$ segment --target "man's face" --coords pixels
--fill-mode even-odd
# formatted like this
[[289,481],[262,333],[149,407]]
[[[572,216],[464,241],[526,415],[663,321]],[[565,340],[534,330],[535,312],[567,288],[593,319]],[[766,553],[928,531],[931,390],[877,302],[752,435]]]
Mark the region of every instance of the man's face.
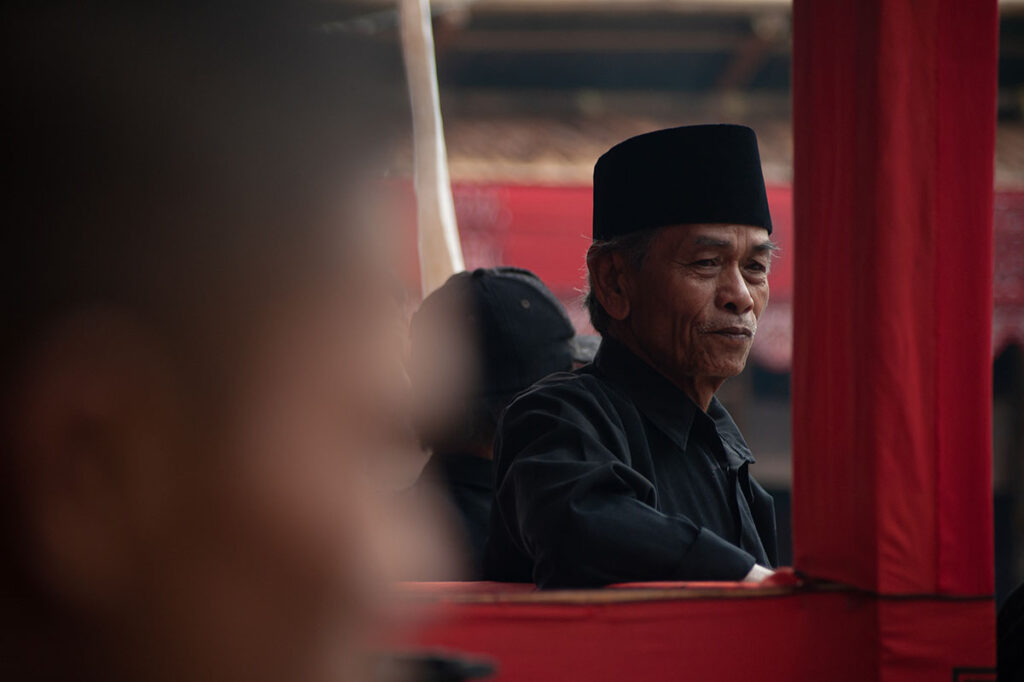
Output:
[[168,514],[160,520],[162,536],[145,549],[153,555],[150,613],[139,614],[153,631],[147,639],[167,651],[153,651],[149,657],[166,655],[187,665],[177,673],[183,678],[236,679],[345,679],[358,661],[359,638],[370,620],[384,560],[372,532],[390,532],[370,497],[361,461],[387,447],[387,389],[381,370],[386,365],[371,343],[381,335],[356,333],[350,305],[325,299],[298,306],[258,329],[239,349],[240,376],[229,390],[230,403],[201,435],[202,456],[178,465],[187,472],[168,493]]
[[745,365],[759,318],[769,298],[768,274],[773,247],[764,228],[734,225],[709,224],[673,226],[661,229],[654,237],[640,271],[629,274],[629,315],[623,324],[642,352],[661,372],[680,385],[703,380],[718,382],[741,373]]
[[358,296],[350,296],[351,284],[301,297],[260,322],[238,348],[237,373],[229,378],[228,403],[199,435],[200,457],[169,453],[170,462],[180,471],[152,536],[141,541],[154,570],[143,573],[148,598],[136,616],[154,650],[144,654],[143,666],[166,657],[183,665],[170,673],[177,679],[330,680],[361,678],[366,639],[381,612],[384,590],[396,571],[414,566],[433,536],[422,528],[411,529],[367,479],[374,459],[399,446],[394,418],[400,386],[398,352],[387,344],[390,322],[374,302],[365,280]]

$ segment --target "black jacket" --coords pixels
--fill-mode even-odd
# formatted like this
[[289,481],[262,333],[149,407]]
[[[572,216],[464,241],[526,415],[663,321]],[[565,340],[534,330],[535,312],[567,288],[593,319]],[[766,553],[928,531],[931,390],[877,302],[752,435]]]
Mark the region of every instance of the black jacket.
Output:
[[748,473],[753,458],[730,415],[715,398],[705,414],[678,388],[620,344],[605,339],[593,363],[574,372],[551,375],[517,398],[503,416],[496,448],[496,502],[491,515],[491,530],[485,557],[485,575],[489,580],[534,582],[543,587],[594,586],[627,581],[743,579],[755,562],[771,567],[776,562],[776,533],[773,500]]

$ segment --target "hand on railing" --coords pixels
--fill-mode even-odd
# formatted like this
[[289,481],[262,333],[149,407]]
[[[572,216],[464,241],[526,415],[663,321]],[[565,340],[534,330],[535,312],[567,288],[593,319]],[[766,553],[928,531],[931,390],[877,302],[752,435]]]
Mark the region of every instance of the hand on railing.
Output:
[[752,583],[760,583],[772,576],[776,572],[759,564],[755,564],[743,580],[743,582]]

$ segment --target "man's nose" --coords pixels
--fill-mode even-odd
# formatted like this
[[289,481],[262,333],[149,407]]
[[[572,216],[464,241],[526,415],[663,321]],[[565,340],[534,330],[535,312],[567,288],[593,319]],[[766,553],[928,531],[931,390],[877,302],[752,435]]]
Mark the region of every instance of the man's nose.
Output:
[[724,269],[720,277],[717,295],[717,301],[718,307],[735,314],[742,315],[751,311],[754,305],[754,300],[751,294],[749,287],[738,266]]

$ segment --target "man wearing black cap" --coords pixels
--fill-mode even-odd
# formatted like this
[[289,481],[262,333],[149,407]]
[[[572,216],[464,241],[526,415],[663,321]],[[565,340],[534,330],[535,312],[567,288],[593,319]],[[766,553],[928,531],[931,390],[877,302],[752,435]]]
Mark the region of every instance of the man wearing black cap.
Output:
[[760,315],[768,300],[768,274],[773,249],[770,219],[755,134],[745,126],[715,125],[669,129],[634,137],[612,148],[597,161],[594,177],[594,240],[587,257],[590,285],[587,303],[593,323],[604,339],[593,363],[579,370],[550,377],[515,400],[505,412],[496,445],[496,503],[485,564],[489,580],[537,582],[542,587],[591,586],[630,581],[677,580],[763,580],[777,557],[773,500],[748,473],[753,457],[729,414],[713,395],[722,383],[743,370]]
[[519,268],[500,267],[457,273],[425,300],[413,319],[410,375],[415,397],[416,429],[424,446],[433,452],[421,478],[426,485],[440,486],[458,514],[469,556],[464,563],[476,578],[480,573],[493,496],[492,451],[499,415],[515,395],[549,374],[571,370],[574,362],[574,329],[562,305],[533,273]]

